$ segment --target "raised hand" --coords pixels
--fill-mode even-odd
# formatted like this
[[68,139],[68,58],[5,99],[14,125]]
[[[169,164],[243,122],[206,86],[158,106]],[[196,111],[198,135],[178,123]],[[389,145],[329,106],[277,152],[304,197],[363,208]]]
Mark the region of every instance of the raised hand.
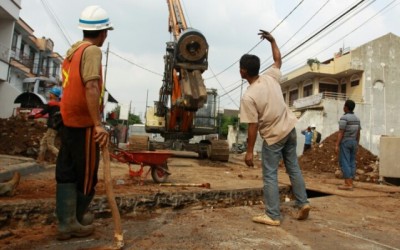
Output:
[[260,28],[260,32],[257,34],[261,36],[261,39],[265,39],[269,41],[270,42],[271,42],[275,41],[274,37],[268,32],[264,30],[261,30]]

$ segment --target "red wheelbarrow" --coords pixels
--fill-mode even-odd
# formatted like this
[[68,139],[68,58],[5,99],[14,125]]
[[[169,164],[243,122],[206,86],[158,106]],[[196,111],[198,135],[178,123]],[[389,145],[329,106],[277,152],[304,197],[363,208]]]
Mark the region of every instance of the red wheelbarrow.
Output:
[[[151,171],[152,180],[157,183],[161,183],[166,182],[167,178],[171,173],[168,171],[167,160],[172,154],[171,152],[167,151],[130,151],[119,149],[115,149],[114,153],[110,153],[110,157],[119,161],[123,163],[127,163],[129,167],[129,175],[132,177],[142,177],[144,170],[144,166],[150,166],[149,170],[145,174],[144,178],[146,178]],[[133,170],[130,164],[136,165],[140,165],[139,170]]]

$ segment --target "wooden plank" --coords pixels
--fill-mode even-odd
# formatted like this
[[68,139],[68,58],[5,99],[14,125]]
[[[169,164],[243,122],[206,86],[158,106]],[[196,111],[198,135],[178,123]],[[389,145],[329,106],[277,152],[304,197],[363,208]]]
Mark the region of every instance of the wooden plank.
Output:
[[[344,182],[341,180],[330,179],[320,178],[316,178],[304,177],[306,185],[306,189],[318,192],[335,195],[346,197],[386,197],[391,195],[393,188],[391,187],[386,192],[382,187],[374,189],[369,185],[364,185],[365,183],[357,183],[353,191],[340,190],[336,187]],[[279,183],[286,185],[291,185],[288,175],[282,172],[279,176]],[[377,187],[380,185],[376,185]]]

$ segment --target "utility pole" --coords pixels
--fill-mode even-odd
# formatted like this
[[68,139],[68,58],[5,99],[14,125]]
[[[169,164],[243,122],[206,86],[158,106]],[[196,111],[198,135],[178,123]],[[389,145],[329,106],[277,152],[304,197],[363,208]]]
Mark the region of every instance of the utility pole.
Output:
[[146,123],[147,114],[148,100],[148,95],[149,91],[147,88],[146,99],[145,112],[144,119],[145,121],[144,122]]
[[108,42],[106,53],[106,61],[104,73],[104,76],[102,90],[101,94],[104,96],[102,96],[103,100],[103,118],[102,118],[105,122],[106,118],[105,111],[106,110],[106,106],[108,99],[108,94],[104,93],[106,92],[106,80],[107,74],[108,62],[109,48],[109,44]]
[[[240,110],[241,106],[239,102],[239,111],[237,123],[237,128],[236,143],[238,144],[239,137],[239,133],[240,129],[239,131],[240,121]],[[244,82],[244,81],[242,78],[240,93],[240,100],[242,96],[242,90]]]
[[107,45],[106,55],[106,59],[105,70],[104,74],[103,87],[105,91],[106,83],[107,74],[108,64],[109,48],[109,41]]

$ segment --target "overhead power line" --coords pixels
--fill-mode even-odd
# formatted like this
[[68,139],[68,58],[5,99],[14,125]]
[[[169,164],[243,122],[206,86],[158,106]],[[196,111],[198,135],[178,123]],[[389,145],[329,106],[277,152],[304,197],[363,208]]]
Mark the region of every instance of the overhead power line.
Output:
[[[326,47],[315,54],[314,56],[330,48],[346,37],[354,32],[367,23],[382,13],[382,12],[387,11],[390,6],[396,2],[396,0],[392,0],[390,3],[385,6],[379,11],[374,15],[369,18],[358,26],[333,42],[327,47]],[[296,68],[300,65],[295,66],[291,68]],[[394,7],[399,5],[400,3],[397,3]],[[391,10],[395,8],[390,9]]]
[[47,1],[48,0],[41,0],[42,3],[45,9],[48,13],[50,17],[54,20],[55,23],[61,32],[68,45],[71,46],[72,42],[72,40],[68,35],[57,16],[58,15],[55,15],[53,10],[51,8]]
[[[314,40],[303,47],[302,46],[302,50],[299,50],[287,57],[286,60],[285,65],[289,59],[292,62],[296,58],[298,62],[296,65],[290,67],[285,70],[289,71],[295,67],[300,67],[298,66],[304,65],[305,61],[299,57],[296,57],[299,54],[303,51],[309,48],[328,35],[334,31],[338,28],[344,25],[345,25],[345,23],[350,21],[350,19],[357,15],[360,15],[362,11],[363,11],[369,6],[377,0],[371,0],[371,2],[366,5],[362,8],[351,14],[351,16],[347,16],[346,19],[342,19],[339,23],[335,23],[336,27],[335,27],[328,31],[323,35],[322,35],[317,38],[313,39]],[[307,57],[310,58],[316,57],[316,55],[311,55]],[[317,55],[322,52],[324,51],[321,51],[317,53]],[[326,49],[330,48],[330,46],[326,48]]]
[[[360,1],[348,10],[332,21],[320,30],[304,41],[289,52],[282,57],[282,59],[283,59],[288,56],[295,51],[301,47],[319,34],[325,30],[339,20],[356,8],[362,3],[366,0],[362,0]],[[267,67],[260,71],[263,72],[269,67]]]
[[[280,21],[270,32],[271,33],[277,28],[279,27],[281,23],[287,19],[304,1],[305,0],[302,0],[300,3],[295,6],[293,10],[290,11],[288,15],[284,16],[286,17]],[[216,77],[220,75],[232,67],[240,61],[240,58],[234,62],[226,68],[220,72],[209,78],[208,78],[204,80],[208,80]],[[252,47],[246,54],[247,54],[254,50],[263,40],[260,40],[257,44]]]
[[[216,79],[218,83],[221,87],[224,92],[226,93],[226,91],[224,87],[222,85],[218,79],[217,77]],[[237,103],[233,100],[231,96],[228,95],[228,96],[235,105],[239,108],[239,104],[238,106]],[[214,73],[212,69],[210,65],[209,68],[212,73],[213,75]]]
[[[331,0],[327,0],[310,18],[290,37],[285,43],[280,46],[280,50],[281,49],[293,39],[293,37],[294,37],[316,16],[329,2]],[[261,65],[265,64],[267,61],[272,59],[272,54],[271,56],[262,62]]]
[[163,77],[163,74],[159,73],[144,67],[125,58],[119,55],[112,51],[110,51],[108,52],[119,58],[135,66],[151,73],[159,76]]
[[[282,59],[288,56],[297,50],[316,36],[322,32],[336,22],[348,14],[353,10],[359,6],[359,5],[365,1],[366,0],[362,0],[360,1],[354,5],[349,9],[329,23],[307,39],[299,45],[297,46],[288,53],[282,57]],[[231,90],[227,93],[225,94],[228,94],[233,91],[239,88],[241,86],[240,84]],[[268,66],[261,71],[259,72],[264,72],[266,69],[270,67],[271,66]]]

